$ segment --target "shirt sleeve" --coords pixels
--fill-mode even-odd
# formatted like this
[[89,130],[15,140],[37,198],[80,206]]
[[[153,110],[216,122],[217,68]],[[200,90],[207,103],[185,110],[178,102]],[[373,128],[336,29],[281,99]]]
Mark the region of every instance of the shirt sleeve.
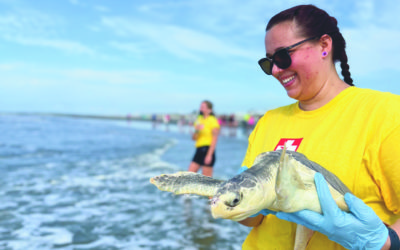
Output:
[[381,167],[379,174],[380,186],[382,195],[386,205],[389,210],[396,214],[400,214],[400,149],[399,145],[400,139],[400,125],[391,131],[388,135],[382,142],[380,149],[379,155],[379,159]]
[[216,119],[212,119],[214,120],[213,125],[212,129],[213,127],[213,129],[217,128],[221,128],[220,127],[218,120],[215,118]]
[[248,139],[248,146],[246,152],[245,157],[242,163],[242,166],[245,166],[249,168],[252,166],[256,156],[257,152],[256,153],[256,148],[253,146],[255,143],[257,132],[260,126],[258,125],[261,124],[264,122],[264,118],[261,118],[251,133]]

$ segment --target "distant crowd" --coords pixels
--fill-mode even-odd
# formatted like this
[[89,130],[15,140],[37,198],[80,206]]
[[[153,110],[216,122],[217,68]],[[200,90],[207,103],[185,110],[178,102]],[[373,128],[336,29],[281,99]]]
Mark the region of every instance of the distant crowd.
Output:
[[[225,114],[217,116],[217,120],[223,130],[222,133],[231,136],[235,136],[238,128],[245,130],[246,134],[250,133],[261,116],[256,114],[247,113],[240,116],[235,114],[225,115]],[[193,113],[192,114],[184,115],[157,114],[151,114],[151,120],[153,129],[156,129],[160,124],[164,124],[167,131],[170,124],[176,124],[181,132],[184,132],[186,127],[188,127],[190,133],[193,129],[193,124],[199,114]]]

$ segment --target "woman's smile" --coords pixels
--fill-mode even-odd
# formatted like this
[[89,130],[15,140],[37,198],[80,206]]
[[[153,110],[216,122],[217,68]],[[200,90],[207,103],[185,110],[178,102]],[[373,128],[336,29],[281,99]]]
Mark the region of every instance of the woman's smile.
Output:
[[280,78],[281,82],[285,88],[290,87],[294,82],[295,76],[297,75],[293,74],[295,75],[292,75],[288,77],[284,77]]

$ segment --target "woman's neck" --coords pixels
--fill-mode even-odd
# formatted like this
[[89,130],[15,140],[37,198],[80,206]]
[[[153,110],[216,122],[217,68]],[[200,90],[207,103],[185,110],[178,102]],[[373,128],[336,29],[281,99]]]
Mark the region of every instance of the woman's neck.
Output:
[[350,86],[343,81],[339,79],[339,81],[335,81],[335,83],[327,83],[323,85],[323,86],[317,94],[312,98],[308,100],[303,100],[299,101],[299,108],[305,111],[311,111],[320,108],[328,103],[334,98],[342,91]]

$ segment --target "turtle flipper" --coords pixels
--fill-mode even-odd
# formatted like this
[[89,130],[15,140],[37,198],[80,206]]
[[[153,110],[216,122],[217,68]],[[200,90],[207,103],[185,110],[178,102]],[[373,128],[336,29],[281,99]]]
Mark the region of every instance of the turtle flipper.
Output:
[[182,194],[194,194],[202,196],[207,196],[209,197],[214,196],[218,188],[224,181],[211,178],[198,173],[190,172],[178,172],[174,174],[165,174],[151,178],[150,183],[154,184],[159,190],[171,192],[177,195]]
[[297,224],[295,240],[294,250],[305,250],[309,241],[313,235],[314,231],[311,230],[306,227],[299,224]]
[[282,151],[277,173],[276,181],[275,185],[275,189],[277,197],[277,202],[278,206],[282,211],[289,212],[293,212],[299,210],[296,201],[296,196],[307,188],[305,186],[299,173],[297,171],[296,160],[291,159],[290,155],[286,153],[286,147],[284,147]]

